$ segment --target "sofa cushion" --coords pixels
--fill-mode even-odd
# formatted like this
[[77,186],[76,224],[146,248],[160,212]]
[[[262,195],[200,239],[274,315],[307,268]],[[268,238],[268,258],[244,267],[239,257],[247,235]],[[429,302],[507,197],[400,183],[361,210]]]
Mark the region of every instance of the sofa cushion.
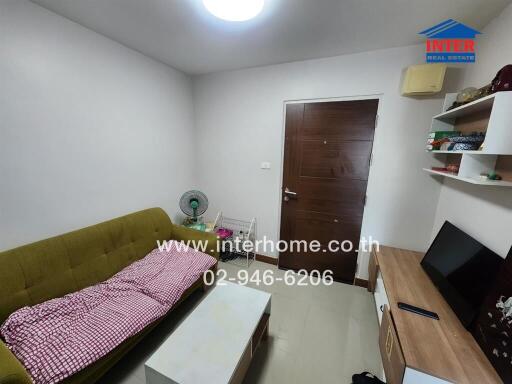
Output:
[[156,249],[143,259],[132,264],[111,278],[104,282],[77,292],[30,307],[22,308],[11,315],[0,329],[2,335],[13,353],[18,357],[32,377],[36,384],[49,384],[56,383],[72,375],[106,355],[127,339],[132,337],[163,316],[170,310],[188,288],[201,278],[202,274],[216,264],[216,259],[190,248],[180,248],[173,240],[168,250],[160,251]]

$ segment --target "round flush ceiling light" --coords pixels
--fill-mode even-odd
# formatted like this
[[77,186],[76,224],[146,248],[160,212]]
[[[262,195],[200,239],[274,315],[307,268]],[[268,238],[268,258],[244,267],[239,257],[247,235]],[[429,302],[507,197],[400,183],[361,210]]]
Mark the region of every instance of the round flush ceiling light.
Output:
[[262,11],[265,0],[203,0],[203,3],[207,10],[215,16],[221,19],[229,21],[247,21],[257,16]]

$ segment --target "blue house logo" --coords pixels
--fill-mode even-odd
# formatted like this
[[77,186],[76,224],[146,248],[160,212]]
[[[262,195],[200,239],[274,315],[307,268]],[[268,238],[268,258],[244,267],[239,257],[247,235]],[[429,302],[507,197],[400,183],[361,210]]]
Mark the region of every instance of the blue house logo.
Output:
[[449,19],[419,33],[427,38],[426,45],[426,61],[429,63],[437,63],[442,62],[447,63],[474,63],[476,59],[475,46],[476,44],[475,39],[477,35],[481,34],[480,32],[452,19]]

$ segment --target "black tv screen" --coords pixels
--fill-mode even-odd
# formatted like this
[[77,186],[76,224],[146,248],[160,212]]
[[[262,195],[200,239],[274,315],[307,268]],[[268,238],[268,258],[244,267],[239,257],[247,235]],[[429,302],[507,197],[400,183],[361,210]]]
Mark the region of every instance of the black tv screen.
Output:
[[446,220],[423,259],[421,265],[465,327],[469,328],[474,320],[503,262],[501,257],[461,230]]

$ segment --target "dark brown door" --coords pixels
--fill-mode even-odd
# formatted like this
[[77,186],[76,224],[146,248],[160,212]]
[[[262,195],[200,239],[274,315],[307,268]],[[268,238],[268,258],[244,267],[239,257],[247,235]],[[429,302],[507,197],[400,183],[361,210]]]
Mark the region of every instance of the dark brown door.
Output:
[[[334,279],[352,284],[354,279],[357,265],[357,248],[359,243],[376,119],[378,104],[378,99],[365,100],[295,104],[287,104],[286,111],[285,146],[282,199],[281,240],[318,240],[322,246],[322,251],[317,253],[305,252],[280,252],[279,266],[286,269],[327,270],[333,270]],[[349,240],[354,244],[354,250],[350,252],[329,252],[327,245],[332,240],[340,241]]]

